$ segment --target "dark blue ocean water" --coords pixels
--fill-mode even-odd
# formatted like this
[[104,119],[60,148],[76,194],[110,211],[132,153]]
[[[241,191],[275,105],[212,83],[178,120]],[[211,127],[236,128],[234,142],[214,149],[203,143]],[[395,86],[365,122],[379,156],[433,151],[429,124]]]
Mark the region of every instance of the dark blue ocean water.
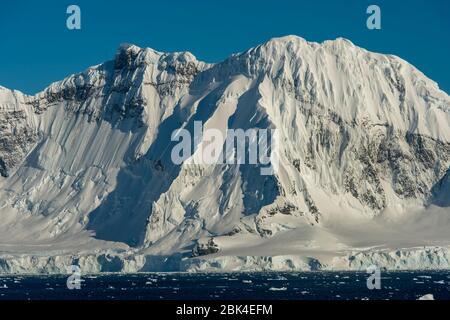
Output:
[[82,275],[81,289],[68,290],[66,283],[68,276],[0,276],[0,300],[18,299],[22,300],[83,299],[105,300],[118,299],[162,300],[199,299],[203,300],[238,299],[290,299],[304,300],[321,299],[415,299],[426,294],[433,294],[435,299],[443,299],[450,300],[450,271],[444,272],[418,271],[414,272],[383,272],[381,276],[381,290],[368,290],[366,280],[369,275],[363,272],[349,272],[255,273],[225,273],[207,274],[161,273],[122,275],[115,274],[97,275]]

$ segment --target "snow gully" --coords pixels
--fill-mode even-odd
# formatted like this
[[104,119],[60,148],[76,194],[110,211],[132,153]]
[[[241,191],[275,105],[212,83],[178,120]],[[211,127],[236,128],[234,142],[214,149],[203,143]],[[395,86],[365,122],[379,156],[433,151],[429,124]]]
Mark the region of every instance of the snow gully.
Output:
[[242,129],[227,129],[225,134],[220,130],[216,128],[208,128],[204,129],[201,121],[194,121],[193,132],[193,138],[189,130],[182,128],[173,131],[171,137],[171,141],[179,142],[172,148],[171,157],[173,163],[179,165],[183,163],[190,164],[208,165],[223,164],[242,164],[261,165],[261,175],[272,175],[278,170],[279,160],[279,137],[276,129],[247,128],[246,130]]

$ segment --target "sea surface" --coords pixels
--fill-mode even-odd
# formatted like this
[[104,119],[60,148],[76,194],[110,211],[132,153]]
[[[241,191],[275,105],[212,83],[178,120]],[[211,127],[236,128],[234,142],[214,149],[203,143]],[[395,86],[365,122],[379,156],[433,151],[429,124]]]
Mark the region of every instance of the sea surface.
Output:
[[222,300],[237,300],[241,299],[264,300],[308,300],[321,299],[332,300],[365,299],[414,300],[427,294],[432,294],[436,300],[450,300],[450,271],[416,271],[412,272],[381,272],[381,289],[367,289],[367,278],[371,275],[363,272],[295,272],[283,273],[279,272],[251,273],[218,273],[210,274],[198,273],[194,274],[182,273],[111,274],[93,275],[81,275],[80,289],[68,289],[67,282],[68,276],[0,276],[0,300],[147,300]]

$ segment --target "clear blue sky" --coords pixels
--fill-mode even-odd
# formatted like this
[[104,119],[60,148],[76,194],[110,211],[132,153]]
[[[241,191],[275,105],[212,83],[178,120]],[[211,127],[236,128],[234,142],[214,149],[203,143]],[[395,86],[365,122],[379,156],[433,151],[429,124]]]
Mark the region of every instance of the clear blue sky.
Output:
[[[0,5],[0,85],[32,94],[43,89],[50,83],[104,61],[112,59],[119,44],[125,42],[153,48],[160,51],[191,51],[198,59],[210,62],[220,61],[232,53],[242,51],[277,36],[294,34],[311,41],[321,41],[343,36],[358,45],[373,51],[398,55],[414,65],[439,84],[441,88],[450,94],[450,0],[290,0],[262,0],[256,1],[234,0],[180,0],[162,1],[126,0],[122,1],[108,0],[67,0],[49,1],[1,0]],[[367,30],[366,25],[366,9],[371,3],[381,6],[382,20],[382,30]],[[66,9],[69,4],[77,4],[81,8],[82,30],[71,31],[66,28]]]

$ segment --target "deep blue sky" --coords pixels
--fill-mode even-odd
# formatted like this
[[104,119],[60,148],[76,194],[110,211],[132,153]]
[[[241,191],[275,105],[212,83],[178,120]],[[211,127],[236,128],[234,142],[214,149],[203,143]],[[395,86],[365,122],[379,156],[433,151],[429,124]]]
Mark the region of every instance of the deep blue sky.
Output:
[[[160,51],[191,51],[198,59],[210,62],[220,61],[232,53],[245,50],[276,36],[294,34],[311,41],[321,41],[343,36],[358,45],[373,51],[398,55],[414,65],[439,84],[441,88],[450,94],[450,0],[307,0],[262,0],[256,1],[234,0],[185,0],[155,1],[133,0],[118,1],[110,0],[70,0],[48,1],[0,0],[0,85],[31,94],[41,90],[52,82],[96,64],[112,59],[119,44],[125,42],[153,48]],[[71,31],[66,28],[66,9],[69,4],[79,4],[82,14],[82,30]],[[371,4],[380,5],[382,12],[382,30],[367,30],[366,25],[366,7]]]

